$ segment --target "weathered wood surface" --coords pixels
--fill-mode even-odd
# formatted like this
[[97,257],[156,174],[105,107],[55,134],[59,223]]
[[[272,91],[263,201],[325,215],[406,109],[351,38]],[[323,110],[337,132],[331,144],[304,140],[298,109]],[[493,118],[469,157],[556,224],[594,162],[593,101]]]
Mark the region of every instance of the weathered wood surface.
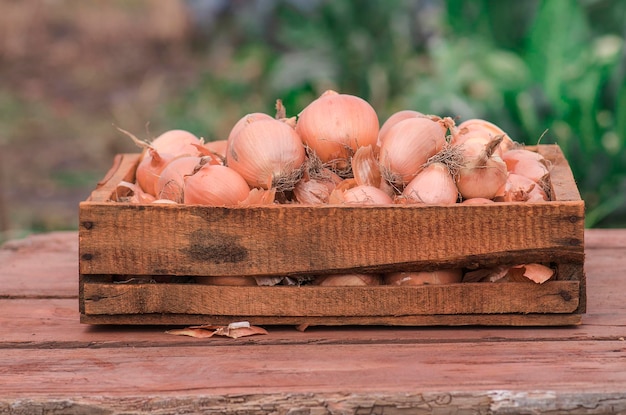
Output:
[[80,203],[80,274],[179,275],[213,276],[312,275],[326,273],[408,271],[530,262],[545,262],[547,257],[555,263],[583,264],[584,206],[567,162],[557,145],[537,147],[551,164],[552,201],[544,203],[500,203],[487,205],[405,206],[316,206],[288,205],[236,208],[172,205],[130,204],[109,202],[116,198],[115,189],[120,180],[131,181],[139,154],[122,154],[115,159],[113,167],[87,201]]
[[0,249],[0,413],[97,413],[168,414],[172,413],[327,414],[371,414],[435,413],[540,413],[597,414],[626,412],[626,313],[624,268],[626,264],[626,230],[589,230],[585,236],[588,307],[580,326],[555,328],[503,327],[418,328],[414,327],[313,327],[301,333],[290,326],[270,327],[268,335],[235,339],[224,338],[196,339],[165,334],[165,327],[129,326],[95,327],[79,323],[78,298],[78,240],[76,232],[43,235],[9,243]]

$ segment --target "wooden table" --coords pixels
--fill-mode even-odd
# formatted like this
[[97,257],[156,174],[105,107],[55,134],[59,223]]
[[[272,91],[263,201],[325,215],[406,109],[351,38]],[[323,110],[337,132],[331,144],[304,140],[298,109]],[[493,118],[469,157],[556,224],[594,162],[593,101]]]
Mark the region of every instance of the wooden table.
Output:
[[550,328],[465,327],[461,328],[313,327],[301,332],[291,327],[266,327],[270,334],[234,339],[223,337],[200,339],[165,334],[166,327],[91,326],[79,324],[77,234],[73,232],[44,234],[6,243],[0,250],[0,413],[139,414],[199,413],[210,414],[333,414],[494,413],[502,414],[519,413],[626,413],[626,230],[590,230],[585,233],[588,310],[581,326]]

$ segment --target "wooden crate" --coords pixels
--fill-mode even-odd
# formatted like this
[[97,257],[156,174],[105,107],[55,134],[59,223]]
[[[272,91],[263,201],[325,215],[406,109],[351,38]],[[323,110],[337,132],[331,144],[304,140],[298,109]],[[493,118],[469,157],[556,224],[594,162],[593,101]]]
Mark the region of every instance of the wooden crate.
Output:
[[[415,206],[406,205],[357,207],[283,205],[243,208],[222,208],[198,206],[133,204],[116,202],[115,189],[121,180],[132,181],[139,154],[117,155],[114,165],[86,202],[80,204],[79,257],[81,322],[92,324],[152,324],[185,325],[210,323],[221,324],[244,320],[257,325],[291,324],[298,325],[578,325],[585,308],[584,239],[584,207],[568,164],[557,145],[541,145],[534,148],[551,163],[551,201],[542,203],[500,203],[483,205]],[[352,287],[284,286],[213,286],[194,283],[196,276],[298,276],[355,272],[383,272],[461,267],[470,268],[535,262],[548,263],[557,268],[556,278],[543,284],[519,282],[493,283],[462,283],[441,285]]]

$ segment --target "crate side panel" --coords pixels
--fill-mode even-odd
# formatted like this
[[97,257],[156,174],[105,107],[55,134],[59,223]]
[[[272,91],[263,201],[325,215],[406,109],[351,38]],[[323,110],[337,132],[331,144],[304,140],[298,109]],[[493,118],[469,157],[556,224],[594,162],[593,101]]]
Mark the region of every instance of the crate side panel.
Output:
[[564,262],[582,262],[584,255],[582,241],[584,230],[579,219],[582,213],[579,204],[571,202],[557,203],[430,206],[418,207],[401,206],[356,208],[325,206],[321,207],[285,206],[258,208],[213,208],[198,206],[154,206],[119,204],[82,204],[80,208],[80,272],[84,274],[186,275],[226,276],[315,274],[348,271],[386,271],[478,265],[483,261],[494,263],[537,262],[547,259]]
[[578,308],[579,283],[574,281],[552,281],[541,285],[530,283],[472,283],[407,287],[376,286],[372,287],[232,287],[186,284],[118,284],[84,283],[84,314],[150,314],[154,313],[265,316],[387,316],[446,314],[541,313],[572,313]]

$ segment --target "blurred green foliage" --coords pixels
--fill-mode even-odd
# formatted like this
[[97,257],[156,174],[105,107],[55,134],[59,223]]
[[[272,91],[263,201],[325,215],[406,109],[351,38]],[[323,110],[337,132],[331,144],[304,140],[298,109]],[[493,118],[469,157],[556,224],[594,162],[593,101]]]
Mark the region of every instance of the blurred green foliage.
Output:
[[272,113],[275,99],[282,98],[290,116],[296,114],[327,88],[364,97],[376,108],[382,123],[394,110],[407,109],[463,119],[484,118],[499,125],[517,141],[528,144],[558,143],[567,156],[587,207],[587,227],[626,227],[626,59],[624,40],[626,33],[626,2],[619,0],[513,0],[330,1],[269,0],[249,2],[225,2],[205,27],[200,16],[195,52],[207,56],[207,69],[200,82],[165,108],[171,124],[197,131],[205,131],[208,139],[224,139],[233,123],[246,113],[258,111]]

